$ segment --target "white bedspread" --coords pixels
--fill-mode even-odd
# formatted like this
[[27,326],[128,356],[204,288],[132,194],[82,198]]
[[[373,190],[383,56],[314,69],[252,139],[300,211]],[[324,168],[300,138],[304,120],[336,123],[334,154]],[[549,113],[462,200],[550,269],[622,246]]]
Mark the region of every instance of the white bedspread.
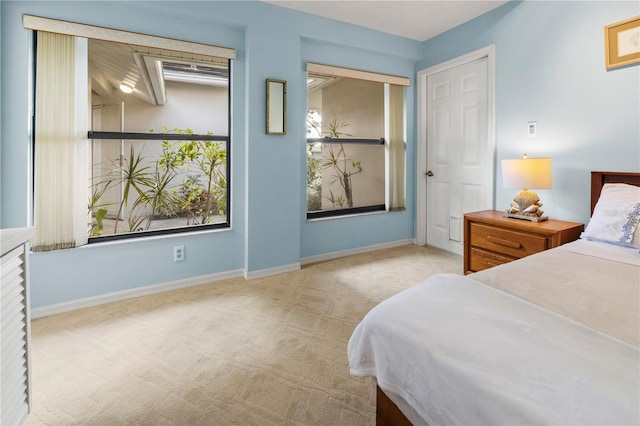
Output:
[[355,329],[348,346],[350,373],[356,376],[374,376],[383,391],[398,395],[407,402],[424,421],[431,425],[541,425],[631,425],[640,423],[640,351],[634,347],[508,294],[464,277],[455,275],[438,275],[400,293],[376,306]]
[[623,263],[631,265],[640,266],[640,256],[638,250],[632,248],[596,241],[588,241],[580,239],[557,247],[557,250],[563,250],[616,262]]
[[521,259],[475,273],[469,276],[474,280],[515,296],[582,324],[588,327],[640,348],[640,255],[636,249],[617,246],[610,244],[578,240],[551,250],[544,251]]

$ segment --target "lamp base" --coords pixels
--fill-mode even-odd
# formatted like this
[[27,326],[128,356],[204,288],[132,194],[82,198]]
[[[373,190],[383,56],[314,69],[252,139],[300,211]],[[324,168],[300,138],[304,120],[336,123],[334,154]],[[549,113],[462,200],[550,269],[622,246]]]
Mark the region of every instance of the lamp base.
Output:
[[527,215],[515,213],[505,213],[504,217],[512,218],[531,221],[534,222],[540,222],[548,220],[548,216]]
[[548,220],[548,216],[543,216],[543,211],[540,207],[543,205],[536,193],[525,189],[519,192],[506,210],[505,217],[513,218],[537,222]]

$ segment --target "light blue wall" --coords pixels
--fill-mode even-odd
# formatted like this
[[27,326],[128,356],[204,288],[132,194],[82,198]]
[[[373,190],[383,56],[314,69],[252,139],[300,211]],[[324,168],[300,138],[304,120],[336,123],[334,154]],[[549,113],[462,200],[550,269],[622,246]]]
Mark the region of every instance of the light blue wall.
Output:
[[[232,121],[232,230],[191,234],[88,246],[32,256],[32,306],[39,307],[149,285],[233,270],[260,271],[297,264],[302,258],[414,237],[416,153],[415,71],[491,44],[496,44],[496,166],[502,158],[516,158],[526,151],[532,156],[552,156],[555,188],[539,192],[551,217],[587,222],[589,200],[589,170],[640,171],[640,66],[608,71],[604,68],[603,26],[639,14],[638,2],[512,2],[427,42],[421,43],[256,2],[243,1],[227,2],[113,2],[1,1],[0,12],[1,33],[0,222],[3,228],[28,225],[29,175],[29,36],[20,23],[23,13],[235,48],[238,55],[233,67]],[[305,64],[311,61],[412,77],[412,86],[407,89],[407,211],[309,222],[305,218],[305,119],[306,93]],[[287,136],[264,135],[265,79],[269,77],[288,80]],[[501,188],[499,168],[496,174],[496,208],[506,206],[515,191]],[[172,246],[184,243],[187,259],[179,264],[172,261]],[[538,138],[528,140],[525,131],[527,121],[538,121]]]
[[[496,44],[496,208],[500,210],[506,207],[517,190],[502,188],[500,161],[504,158],[519,158],[525,151],[531,157],[552,157],[553,189],[537,191],[546,206],[542,207],[550,217],[587,223],[589,217],[590,171],[597,170],[640,172],[640,65],[607,71],[604,64],[604,26],[635,16],[640,15],[640,3],[636,1],[528,1],[510,3],[424,43],[424,59],[419,61],[417,69],[423,69],[485,46]],[[526,132],[527,121],[537,121],[537,138],[528,138]]]
[[[3,1],[1,5],[2,73],[1,205],[0,216],[2,228],[28,225],[29,127],[28,107],[29,85],[29,33],[21,27],[21,14],[28,14],[235,48],[238,56],[233,66],[232,109],[232,173],[231,230],[96,244],[74,249],[31,255],[31,285],[32,307],[40,307],[145,286],[216,273],[243,269],[249,273],[298,264],[304,257],[413,237],[413,199],[408,200],[410,208],[406,212],[308,223],[305,219],[306,207],[305,174],[306,61],[311,60],[372,71],[413,77],[416,62],[421,56],[421,43],[256,2],[241,1],[229,2],[111,2]],[[265,135],[265,81],[268,77],[288,80],[287,136]],[[408,150],[415,152],[414,117],[414,88],[407,92],[407,112],[409,116]],[[172,247],[184,243],[187,260],[177,263],[172,261]],[[412,176],[414,166],[410,159],[407,176]],[[412,179],[408,183],[408,194],[414,193]]]

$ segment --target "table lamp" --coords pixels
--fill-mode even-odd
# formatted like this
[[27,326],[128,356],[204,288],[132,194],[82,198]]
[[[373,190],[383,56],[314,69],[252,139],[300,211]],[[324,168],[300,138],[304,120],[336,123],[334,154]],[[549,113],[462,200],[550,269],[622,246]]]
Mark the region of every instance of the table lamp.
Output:
[[552,186],[551,158],[528,158],[525,153],[522,159],[506,159],[502,160],[502,167],[503,187],[508,188],[518,188],[522,189],[515,197],[506,211],[505,217],[521,219],[537,222],[547,220],[548,216],[543,216],[542,204],[537,194],[529,189],[550,189]]

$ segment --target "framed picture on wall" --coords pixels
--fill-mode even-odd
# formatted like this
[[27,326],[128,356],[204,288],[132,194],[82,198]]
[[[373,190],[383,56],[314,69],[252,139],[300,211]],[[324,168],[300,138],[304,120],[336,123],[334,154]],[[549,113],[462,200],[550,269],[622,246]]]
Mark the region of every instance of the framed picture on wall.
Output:
[[610,69],[633,64],[640,63],[640,15],[632,18],[609,25],[604,27],[605,43],[605,64],[607,69]]

